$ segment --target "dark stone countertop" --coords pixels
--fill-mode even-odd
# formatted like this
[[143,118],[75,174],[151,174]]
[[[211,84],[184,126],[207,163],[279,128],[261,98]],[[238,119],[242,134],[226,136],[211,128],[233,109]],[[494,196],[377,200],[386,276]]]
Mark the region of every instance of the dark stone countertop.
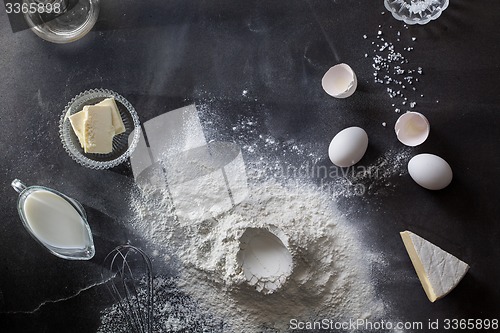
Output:
[[[402,101],[389,98],[384,86],[373,82],[372,58],[378,29],[388,38],[395,42],[397,30],[401,32],[399,47],[411,46],[415,49],[404,54],[413,68],[423,67],[416,91],[404,90],[409,98],[418,102],[414,110],[424,113],[431,122],[431,137],[422,145],[410,150],[412,155],[427,151],[444,157],[454,169],[454,180],[447,189],[433,193],[418,187],[407,175],[391,180],[396,185],[384,194],[341,198],[338,203],[376,250],[386,255],[387,265],[377,273],[379,295],[390,303],[404,321],[424,321],[449,318],[470,319],[481,318],[500,319],[500,267],[499,153],[500,75],[500,2],[493,0],[476,1],[454,0],[439,19],[424,26],[405,27],[385,12],[382,1],[340,0],[266,1],[102,1],[100,19],[88,36],[72,44],[58,45],[45,42],[28,30],[13,33],[5,12],[0,12],[0,185],[2,220],[0,227],[0,324],[2,332],[95,332],[99,324],[99,311],[113,302],[104,287],[99,285],[102,259],[116,245],[141,236],[131,234],[124,225],[128,213],[122,208],[133,181],[129,163],[104,172],[85,169],[66,156],[58,136],[58,119],[68,100],[86,89],[101,87],[119,92],[133,104],[143,122],[165,112],[192,103],[208,105],[219,121],[216,128],[229,139],[239,116],[252,116],[259,120],[259,131],[281,142],[294,141],[326,155],[319,164],[328,165],[327,148],[332,137],[343,128],[355,125],[363,127],[371,137],[368,151],[360,164],[371,165],[385,152],[405,149],[396,139],[392,127],[398,116],[394,110]],[[16,177],[29,184],[49,186],[79,200],[86,208],[96,241],[97,255],[88,262],[72,262],[56,258],[40,247],[23,228],[16,210],[17,195],[8,185]],[[408,228],[468,262],[472,268],[457,288],[447,297],[433,304],[426,299],[416,275],[409,281],[400,278],[412,269],[398,233]],[[339,62],[348,62],[358,75],[358,92],[346,100],[332,99],[322,91],[320,81],[327,68]]]

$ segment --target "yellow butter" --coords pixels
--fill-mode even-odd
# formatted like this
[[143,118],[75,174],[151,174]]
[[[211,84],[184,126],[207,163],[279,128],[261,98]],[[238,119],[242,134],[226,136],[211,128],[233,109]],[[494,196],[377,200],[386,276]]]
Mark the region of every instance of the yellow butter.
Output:
[[113,148],[112,149],[113,138],[115,134],[115,129],[112,120],[112,108],[108,106],[96,106],[85,106],[83,110],[86,116],[85,118],[83,134],[84,138],[84,149],[86,153],[99,153],[104,154],[111,153]]
[[82,148],[84,148],[84,122],[86,117],[86,113],[84,111],[80,111],[80,112],[74,114],[69,117],[70,122],[73,129],[73,130],[78,138],[79,141]]
[[111,108],[112,110],[112,121],[115,132],[114,134],[117,135],[122,133],[125,132],[125,127],[115,100],[114,98],[108,98],[104,100],[95,105],[98,106],[106,106]]

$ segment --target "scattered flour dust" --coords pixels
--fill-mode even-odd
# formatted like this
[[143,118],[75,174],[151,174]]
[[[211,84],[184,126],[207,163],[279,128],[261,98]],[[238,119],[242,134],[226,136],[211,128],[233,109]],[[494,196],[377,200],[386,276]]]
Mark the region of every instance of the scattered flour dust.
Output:
[[[388,306],[375,295],[375,279],[371,275],[376,265],[385,259],[379,254],[375,254],[365,247],[366,237],[351,224],[335,206],[335,199],[361,195],[351,189],[353,184],[364,185],[363,195],[384,195],[394,187],[392,180],[406,172],[404,167],[411,154],[406,150],[388,152],[362,170],[355,169],[347,174],[328,179],[336,186],[319,186],[309,178],[287,174],[283,160],[261,158],[275,151],[286,151],[286,157],[309,158],[313,166],[318,160],[315,153],[310,157],[311,147],[299,147],[293,142],[288,145],[265,136],[255,134],[255,144],[244,144],[255,131],[256,121],[242,119],[241,133],[236,133],[246,157],[249,195],[245,200],[228,211],[217,216],[209,216],[188,222],[177,219],[168,188],[158,185],[164,177],[160,169],[150,175],[149,182],[133,193],[131,199],[134,215],[130,222],[131,230],[145,241],[154,254],[153,266],[172,267],[178,271],[174,275],[157,272],[154,284],[154,332],[289,332],[291,318],[306,321],[326,319],[338,320],[361,319],[380,320],[390,315]],[[248,284],[238,259],[241,238],[248,229],[279,230],[285,237],[294,262],[293,270],[279,290],[267,295],[259,292]],[[106,333],[128,332],[116,305],[103,311],[99,332]]]
[[[174,278],[168,277],[156,276],[153,281],[154,297],[154,301],[152,327],[152,332],[219,332],[223,330],[223,323],[212,316],[201,310],[194,300],[183,293],[178,287]],[[99,333],[136,333],[127,326],[125,319],[118,306],[114,305],[105,311],[101,319],[101,324],[98,330]],[[140,300],[145,299],[146,295],[146,287],[144,280],[138,283],[138,294]]]
[[[384,259],[382,255],[373,253],[365,246],[367,237],[357,230],[335,206],[335,200],[357,196],[390,195],[397,183],[396,179],[405,174],[407,162],[411,156],[411,150],[388,151],[368,165],[349,169],[319,181],[316,169],[323,155],[315,146],[302,145],[292,140],[284,142],[258,131],[262,125],[258,119],[243,117],[235,124],[227,139],[216,131],[207,133],[216,141],[235,140],[244,152],[249,193],[245,200],[228,211],[217,216],[210,216],[187,223],[177,218],[168,188],[160,185],[165,176],[160,169],[149,174],[149,183],[132,192],[130,204],[134,212],[128,225],[136,235],[145,241],[148,249],[153,255],[153,263],[156,273],[154,284],[153,332],[287,332],[291,318],[306,321],[326,319],[338,320],[367,318],[374,321],[391,315],[389,306],[376,297],[375,287],[376,281],[371,274]],[[279,230],[285,237],[294,262],[293,270],[279,290],[267,295],[259,292],[248,284],[238,260],[241,238],[248,229]],[[100,333],[130,332],[115,304],[102,313]],[[200,115],[212,121],[209,106],[199,105]],[[292,161],[305,161],[298,167],[290,167]],[[162,267],[168,267],[168,273],[162,272]]]
[[[286,332],[292,318],[300,320],[320,320],[324,318],[342,320],[369,318],[376,320],[383,317],[386,310],[382,301],[376,298],[370,275],[370,253],[360,245],[363,237],[357,233],[334,206],[329,195],[312,186],[288,186],[271,179],[249,185],[249,197],[231,210],[221,215],[188,224],[178,222],[173,213],[168,192],[162,189],[146,186],[143,192],[132,200],[137,214],[131,225],[135,231],[150,241],[152,246],[168,261],[178,261],[180,268],[174,282],[189,306],[182,305],[179,311],[164,289],[165,279],[160,278],[160,283],[156,282],[154,307],[156,332]],[[286,235],[294,263],[292,274],[278,291],[268,295],[260,293],[247,283],[236,258],[240,247],[239,239],[248,228],[279,229]],[[105,313],[102,327],[108,327],[116,308]],[[193,321],[201,325],[193,330]]]

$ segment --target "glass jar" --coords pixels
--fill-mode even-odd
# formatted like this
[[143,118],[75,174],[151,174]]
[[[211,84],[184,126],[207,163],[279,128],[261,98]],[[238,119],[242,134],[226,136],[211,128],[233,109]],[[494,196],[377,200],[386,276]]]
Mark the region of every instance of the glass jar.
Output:
[[75,41],[86,35],[93,27],[97,20],[99,13],[99,0],[23,0],[23,4],[27,11],[23,10],[25,19],[32,31],[37,35],[43,39],[55,43],[67,43]]

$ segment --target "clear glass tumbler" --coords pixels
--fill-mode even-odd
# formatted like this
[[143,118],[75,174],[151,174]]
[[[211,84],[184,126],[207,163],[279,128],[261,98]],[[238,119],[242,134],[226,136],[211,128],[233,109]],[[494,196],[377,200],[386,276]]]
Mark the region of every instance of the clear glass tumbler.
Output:
[[34,33],[43,39],[55,43],[67,43],[75,41],[86,35],[92,28],[96,22],[99,14],[99,0],[23,0],[23,12],[26,21]]
[[449,0],[384,0],[384,4],[387,10],[388,10],[392,13],[393,17],[406,23],[411,25],[418,24],[422,25],[438,18],[441,14],[449,5]]

